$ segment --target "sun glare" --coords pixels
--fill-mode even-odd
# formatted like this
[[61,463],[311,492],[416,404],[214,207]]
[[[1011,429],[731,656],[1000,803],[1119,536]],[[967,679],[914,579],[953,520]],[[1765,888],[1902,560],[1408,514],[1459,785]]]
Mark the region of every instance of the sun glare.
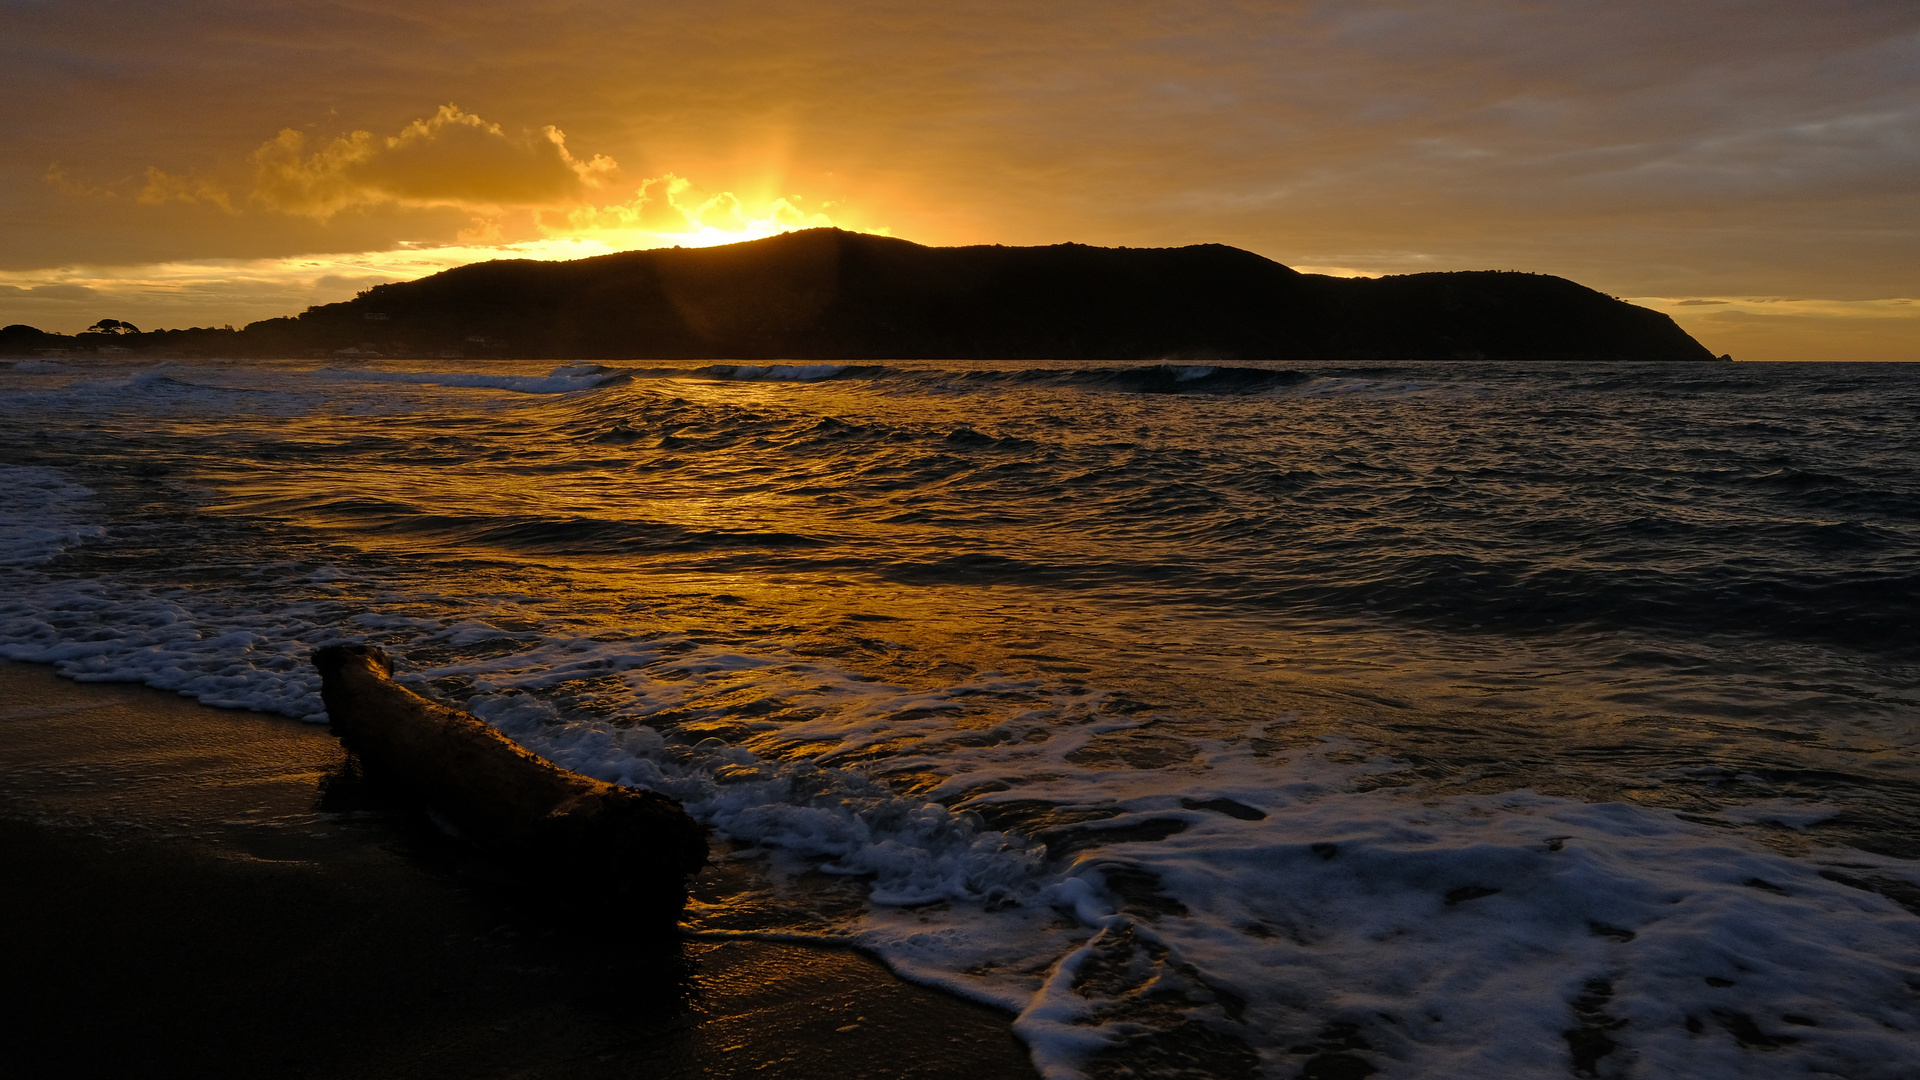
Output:
[[536,212],[534,221],[545,238],[592,241],[607,245],[611,251],[666,246],[703,247],[763,238],[796,229],[835,226],[834,204],[828,202],[817,209],[804,209],[802,196],[787,195],[752,204],[728,190],[704,196],[696,192],[689,180],[671,173],[642,181],[629,201],[597,205],[590,203]]
[[888,234],[869,222],[870,210],[841,203],[834,174],[817,175],[811,195],[794,192],[784,153],[774,146],[701,183],[672,171],[634,180],[606,153],[575,151],[557,126],[511,130],[450,103],[388,135],[362,129],[331,137],[286,127],[231,168],[173,174],[150,166],[142,177],[99,183],[78,179],[53,165],[44,180],[68,198],[138,205],[145,213],[249,218],[264,236],[288,221],[322,229],[344,220],[384,219],[388,236],[431,236],[371,250],[290,253],[313,238],[289,239],[285,257],[207,258],[140,264],[102,262],[0,272],[0,320],[72,333],[105,316],[148,326],[237,325],[343,300],[377,283],[415,279],[465,264],[499,259],[570,260],[638,249],[718,246],[822,226]]
[[307,306],[342,301],[375,284],[416,279],[462,265],[500,259],[566,261],[642,249],[715,246],[765,238],[800,229],[835,226],[885,235],[888,229],[848,223],[843,207],[790,194],[753,200],[729,190],[704,193],[686,179],[670,173],[641,182],[626,201],[587,201],[509,212],[476,211],[472,223],[449,242],[402,243],[384,250],[251,259],[201,259],[137,265],[77,265],[33,271],[0,271],[0,321],[26,323],[50,329],[76,330],[105,314],[147,326],[219,325],[296,314]]

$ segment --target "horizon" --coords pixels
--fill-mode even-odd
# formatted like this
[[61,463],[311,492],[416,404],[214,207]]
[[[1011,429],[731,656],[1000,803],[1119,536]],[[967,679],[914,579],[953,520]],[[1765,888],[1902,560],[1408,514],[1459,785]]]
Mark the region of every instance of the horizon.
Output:
[[[580,262],[620,255],[670,250],[695,250],[756,244],[803,232],[830,231],[881,237],[928,248],[996,247],[1029,249],[1063,246],[1095,247],[1099,250],[1173,250],[1196,247],[1225,247],[1231,250],[1246,250],[1211,242],[1201,242],[1171,247],[1097,246],[1065,241],[1049,245],[953,244],[925,244],[884,233],[867,233],[831,225],[816,225],[784,230],[767,236],[708,244],[675,245],[671,247],[641,248],[581,255],[570,259],[538,258],[508,254],[443,267],[415,278],[376,283],[342,300],[309,306],[301,312],[273,315],[236,326],[231,323],[192,327],[152,326],[143,327],[106,317],[78,330],[64,331],[33,327],[44,332],[76,337],[98,331],[101,323],[111,327],[117,322],[128,333],[228,330],[246,331],[256,324],[297,317],[318,308],[361,300],[380,284],[402,284],[409,280],[420,280],[465,267],[498,261],[542,262]],[[1371,279],[1429,274],[1478,273],[1534,274],[1523,270],[1416,270],[1398,274],[1368,274],[1339,267],[1286,267],[1305,276]],[[1772,357],[1750,362],[1806,362],[1829,363],[1852,362],[1894,363],[1913,361],[1905,357],[1834,358],[1786,358]],[[1675,312],[1664,309],[1660,302],[1646,303],[1644,298],[1614,297],[1623,302],[1661,311],[1671,317]],[[1682,309],[1702,301],[1689,300],[1673,305]],[[6,324],[8,329],[24,324]]]

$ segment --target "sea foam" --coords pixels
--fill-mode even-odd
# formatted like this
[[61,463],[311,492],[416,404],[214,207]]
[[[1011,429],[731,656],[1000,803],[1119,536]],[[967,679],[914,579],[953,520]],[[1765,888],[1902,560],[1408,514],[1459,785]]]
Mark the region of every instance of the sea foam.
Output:
[[85,523],[85,502],[94,492],[74,482],[58,470],[44,467],[0,465],[0,566],[21,567],[43,564],[68,548],[105,535],[103,526]]

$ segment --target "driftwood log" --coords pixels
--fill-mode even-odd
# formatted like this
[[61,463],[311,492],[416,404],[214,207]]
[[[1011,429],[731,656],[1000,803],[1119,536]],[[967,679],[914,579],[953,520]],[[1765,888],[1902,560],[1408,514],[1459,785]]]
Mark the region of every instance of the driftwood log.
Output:
[[685,904],[687,879],[707,861],[706,831],[674,800],[655,792],[609,784],[564,769],[538,757],[472,715],[422,698],[392,680],[392,661],[377,646],[351,645],[316,649],[312,658],[322,677],[322,696],[333,732],[374,778],[405,786],[469,840],[520,869],[540,876],[563,891],[616,902],[632,914],[677,920]]

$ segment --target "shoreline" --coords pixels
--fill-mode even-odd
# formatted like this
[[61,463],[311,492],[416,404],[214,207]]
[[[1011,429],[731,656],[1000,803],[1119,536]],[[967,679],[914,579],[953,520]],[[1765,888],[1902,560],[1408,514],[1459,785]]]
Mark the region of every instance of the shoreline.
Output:
[[0,889],[0,945],[15,962],[0,999],[20,1034],[0,1043],[0,1072],[19,1075],[516,1077],[557,1076],[928,1078],[1036,1075],[1004,1012],[906,981],[855,950],[748,940],[640,939],[598,916],[568,921],[435,832],[418,812],[369,791],[339,770],[346,757],[326,728],[271,715],[218,710],[142,685],[72,683],[47,666],[0,660],[0,859],[10,868]]

